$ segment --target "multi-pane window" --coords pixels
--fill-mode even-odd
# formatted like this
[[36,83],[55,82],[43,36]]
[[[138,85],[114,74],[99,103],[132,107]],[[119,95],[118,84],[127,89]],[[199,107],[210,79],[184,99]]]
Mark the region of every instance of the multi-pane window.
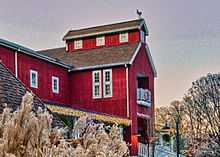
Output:
[[82,40],[75,40],[74,43],[74,48],[77,49],[81,49],[82,47]]
[[104,97],[112,97],[112,70],[110,69],[106,69],[108,70],[103,70],[103,79],[104,81],[103,80],[104,92]]
[[59,78],[54,76],[52,76],[52,89],[53,93],[59,93]]
[[34,88],[38,88],[38,72],[34,70],[30,70],[30,87]]
[[101,71],[93,71],[93,98],[101,98]]
[[96,38],[96,46],[101,46],[105,45],[105,36],[100,36]]
[[128,42],[128,33],[126,32],[124,33],[120,33],[119,38],[120,43],[127,42]]

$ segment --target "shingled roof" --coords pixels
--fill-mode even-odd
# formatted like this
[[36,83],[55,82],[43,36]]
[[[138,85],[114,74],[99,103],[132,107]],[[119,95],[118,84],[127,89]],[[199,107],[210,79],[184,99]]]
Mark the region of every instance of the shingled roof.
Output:
[[[7,104],[8,107],[13,109],[14,110],[15,110],[20,106],[22,99],[26,92],[27,91],[31,92],[30,90],[26,88],[24,84],[13,75],[0,61],[0,112],[4,111],[3,110],[4,104]],[[56,114],[54,114],[48,109],[49,112],[53,114],[53,121],[52,126],[55,127],[64,127],[64,125],[63,123]],[[36,110],[38,107],[45,108],[45,105],[37,96],[33,94],[34,96],[34,100],[33,104],[34,106],[33,110]]]
[[148,35],[148,30],[145,23],[144,19],[137,19],[135,20],[128,21],[117,23],[104,25],[93,27],[86,28],[73,30],[68,31],[65,35],[63,39],[64,40],[79,38],[87,36],[92,36],[100,34],[106,34],[123,31],[131,30],[140,28],[143,24],[145,29],[145,30]]
[[60,60],[61,60],[65,63],[73,66],[73,70],[78,70],[94,68],[109,66],[120,65],[129,64],[129,63],[132,59],[132,58],[135,54],[136,50],[140,47],[140,43],[138,42],[134,42],[136,43],[122,44],[124,45],[106,47],[93,49],[83,50],[79,51],[71,52],[70,53],[66,52],[64,47],[60,48],[44,50],[38,51],[38,53]]

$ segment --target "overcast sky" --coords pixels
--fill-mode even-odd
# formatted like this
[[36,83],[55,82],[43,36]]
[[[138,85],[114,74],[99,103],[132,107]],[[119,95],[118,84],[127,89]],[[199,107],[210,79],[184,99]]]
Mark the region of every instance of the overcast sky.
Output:
[[192,81],[208,73],[213,73],[220,72],[220,0],[119,0],[41,0],[0,0],[0,38],[7,39],[18,43],[36,50],[64,46],[62,39],[63,35],[70,29],[92,26],[134,19],[137,18],[136,13],[137,7],[142,11],[150,32],[148,39],[150,46],[152,55],[158,72],[158,77],[156,80],[156,105],[168,105],[172,100],[181,99],[191,85]]

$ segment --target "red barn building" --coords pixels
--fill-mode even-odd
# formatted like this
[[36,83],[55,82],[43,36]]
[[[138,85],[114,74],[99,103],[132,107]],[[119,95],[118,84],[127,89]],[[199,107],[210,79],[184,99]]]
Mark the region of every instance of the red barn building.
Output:
[[131,144],[131,155],[137,155],[139,146],[150,142],[154,131],[154,79],[156,76],[156,72],[148,46],[146,39],[148,35],[148,29],[143,19],[124,22],[70,31],[66,33],[63,39],[65,42],[65,47],[36,51],[2,39],[0,39],[0,60],[6,66],[27,86],[48,105],[48,108],[54,112],[64,115],[76,117],[86,114],[90,115],[92,119],[110,124],[116,122],[121,126],[121,130],[125,140]]

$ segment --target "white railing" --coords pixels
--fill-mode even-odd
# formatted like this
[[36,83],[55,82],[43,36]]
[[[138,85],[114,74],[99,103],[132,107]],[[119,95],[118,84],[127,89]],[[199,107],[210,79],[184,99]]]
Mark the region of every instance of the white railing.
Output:
[[151,105],[151,93],[148,89],[138,88],[137,91],[137,103],[144,106],[150,107]]
[[139,143],[138,144],[138,156],[141,157],[148,157],[148,148],[147,144]]
[[[169,147],[162,146],[160,145],[156,145],[155,148],[154,156],[157,157],[176,157],[177,156],[176,152],[174,152],[170,151]],[[180,154],[179,156],[181,157],[185,157],[185,156]]]

